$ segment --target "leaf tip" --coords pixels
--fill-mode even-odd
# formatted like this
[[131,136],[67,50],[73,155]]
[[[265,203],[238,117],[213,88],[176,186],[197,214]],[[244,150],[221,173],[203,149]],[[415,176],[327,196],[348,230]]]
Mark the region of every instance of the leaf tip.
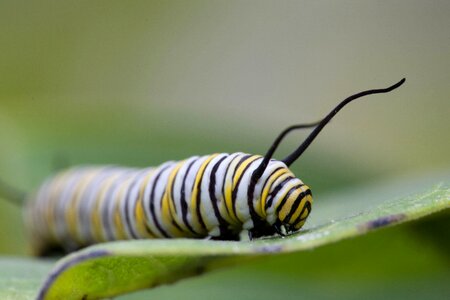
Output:
[[45,300],[48,293],[53,284],[58,278],[62,273],[72,266],[89,259],[101,257],[105,256],[110,255],[110,252],[103,250],[94,250],[86,253],[76,254],[66,260],[62,261],[62,263],[58,266],[48,275],[40,289],[36,298],[38,300]]

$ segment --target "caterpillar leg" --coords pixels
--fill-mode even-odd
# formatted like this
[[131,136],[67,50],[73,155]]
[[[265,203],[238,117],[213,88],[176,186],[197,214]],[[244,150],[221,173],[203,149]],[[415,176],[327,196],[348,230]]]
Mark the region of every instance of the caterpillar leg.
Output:
[[253,235],[250,230],[244,230],[246,229],[242,230],[239,236],[240,236],[240,241],[249,241],[253,240]]
[[208,239],[210,240],[233,241],[240,241],[240,235],[238,234],[233,234],[232,233],[225,235],[213,236],[209,236]]

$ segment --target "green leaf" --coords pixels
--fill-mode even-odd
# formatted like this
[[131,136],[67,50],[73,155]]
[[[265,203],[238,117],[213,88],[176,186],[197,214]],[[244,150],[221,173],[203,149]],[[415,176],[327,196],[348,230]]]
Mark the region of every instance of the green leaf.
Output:
[[[285,238],[274,238],[243,242],[233,242],[183,239],[171,240],[150,240],[122,241],[100,244],[93,246],[72,254],[62,259],[47,277],[39,292],[38,299],[93,299],[117,295],[136,290],[173,282],[182,278],[195,275],[215,268],[240,262],[249,258],[276,253],[285,253],[309,249],[366,233],[384,227],[416,219],[450,207],[450,191],[447,187],[439,186],[422,193],[375,205],[375,200],[371,209],[354,209],[355,198],[339,203],[345,208],[344,213],[337,211],[334,220],[330,218],[312,222],[312,226],[298,233]],[[379,196],[379,190],[371,195],[377,195],[378,203],[386,198]],[[323,210],[326,216],[326,206],[333,206],[324,201]],[[371,193],[362,193],[370,198]],[[366,198],[359,201],[368,203]]]
[[3,256],[5,257],[0,257],[0,299],[34,299],[37,291],[42,283],[42,279],[49,273],[55,262],[51,260],[42,260]]

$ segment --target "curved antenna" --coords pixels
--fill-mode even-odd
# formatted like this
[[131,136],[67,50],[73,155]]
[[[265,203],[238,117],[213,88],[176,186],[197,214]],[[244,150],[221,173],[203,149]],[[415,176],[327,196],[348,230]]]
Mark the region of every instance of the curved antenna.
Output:
[[383,93],[387,93],[399,87],[404,83],[406,79],[404,78],[395,84],[387,88],[383,89],[374,89],[365,91],[352,95],[345,99],[328,114],[295,151],[282,160],[288,167],[299,158],[329,121],[347,104],[356,99],[369,95]]
[[262,175],[274,153],[286,135],[292,131],[299,129],[304,129],[314,127],[318,125],[322,120],[317,121],[312,123],[292,125],[282,131],[275,140],[265,155],[263,160],[259,166],[255,170],[252,175],[251,180],[256,183],[256,182]]
[[27,194],[17,189],[12,187],[1,180],[0,181],[0,198],[3,198],[9,202],[15,205],[22,205],[25,201],[26,195]]

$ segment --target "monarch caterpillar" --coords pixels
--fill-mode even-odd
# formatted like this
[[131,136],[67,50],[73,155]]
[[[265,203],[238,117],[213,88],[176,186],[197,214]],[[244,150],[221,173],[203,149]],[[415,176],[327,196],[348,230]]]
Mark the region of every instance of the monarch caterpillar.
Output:
[[[286,235],[297,231],[302,227],[311,211],[312,199],[311,190],[289,170],[289,166],[298,159],[328,122],[346,105],[352,101],[367,95],[390,92],[403,84],[405,79],[387,88],[363,91],[346,98],[323,119],[315,123],[294,125],[287,128],[280,133],[264,156],[241,153],[224,153],[192,157],[179,162],[167,162],[155,168],[136,169],[113,166],[89,167],[73,167],[46,180],[32,197],[25,197],[5,184],[0,189],[6,198],[22,201],[28,198],[24,216],[34,250],[38,254],[44,254],[56,247],[61,247],[69,251],[95,243],[121,239],[162,238],[207,238],[225,240],[238,240],[241,233],[246,229],[251,239],[275,234]],[[302,144],[282,161],[271,158],[278,146],[287,134],[295,129],[314,128]]]

